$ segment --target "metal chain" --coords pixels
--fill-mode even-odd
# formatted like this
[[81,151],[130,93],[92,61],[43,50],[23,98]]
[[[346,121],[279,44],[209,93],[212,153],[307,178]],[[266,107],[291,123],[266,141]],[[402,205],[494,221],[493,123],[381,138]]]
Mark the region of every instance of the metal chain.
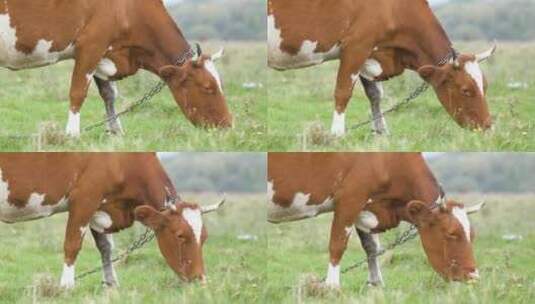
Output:
[[[143,97],[129,106],[125,109],[117,113],[113,116],[107,118],[85,127],[83,130],[88,131],[101,126],[129,112],[131,112],[135,109],[146,103],[159,93],[160,93],[166,84],[164,80],[160,80],[157,84],[150,89]],[[187,51],[182,54],[175,62],[174,64],[178,66],[182,65],[189,58],[193,57],[194,52],[190,46]]]
[[[378,257],[382,255],[388,251],[388,250],[392,250],[396,247],[405,243],[410,240],[414,239],[418,235],[416,225],[412,225],[397,237],[394,241],[374,254],[367,256],[367,258],[362,260],[343,269],[341,271],[342,274],[346,273],[354,269],[359,267],[365,263],[370,260]],[[324,278],[322,281],[326,280]]]
[[[352,130],[360,128],[382,118],[385,115],[398,110],[404,106],[409,104],[410,102],[414,100],[423,93],[429,88],[429,83],[424,82],[419,86],[407,97],[390,108],[382,112],[381,116],[373,118],[367,120],[351,126],[348,129]],[[441,59],[437,64],[439,67],[445,64],[452,58],[456,58],[457,54],[456,50],[451,49],[447,56]]]
[[[122,253],[111,260],[110,263],[113,264],[125,258],[129,255],[134,251],[142,247],[147,243],[153,240],[155,236],[154,232],[150,228],[145,228],[145,231]],[[92,274],[93,274],[102,270],[103,266],[99,266],[87,271],[82,273],[76,276],[76,279],[80,279]]]

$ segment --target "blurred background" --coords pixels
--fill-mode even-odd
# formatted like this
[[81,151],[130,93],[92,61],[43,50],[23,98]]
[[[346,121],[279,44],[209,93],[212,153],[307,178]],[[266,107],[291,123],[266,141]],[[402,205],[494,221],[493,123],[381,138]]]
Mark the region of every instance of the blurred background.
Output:
[[164,1],[170,12],[181,28],[185,30],[185,34],[188,39],[203,40],[213,39],[220,40],[238,40],[243,41],[260,40],[265,42],[266,38],[266,0],[166,0]]
[[435,12],[452,40],[494,40],[492,39],[518,41],[533,40],[535,37],[535,20],[533,17],[535,10],[535,1],[531,0],[429,0]]
[[472,192],[509,193],[535,193],[535,153],[425,153],[424,155],[436,177],[447,192],[466,193]]

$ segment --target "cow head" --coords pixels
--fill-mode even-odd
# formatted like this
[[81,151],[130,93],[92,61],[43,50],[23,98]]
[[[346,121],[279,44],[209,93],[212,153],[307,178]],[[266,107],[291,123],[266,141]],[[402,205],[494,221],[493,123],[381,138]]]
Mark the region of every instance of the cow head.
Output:
[[202,220],[202,214],[216,210],[224,203],[224,199],[217,204],[207,207],[199,207],[198,205],[181,202],[172,205],[167,209],[159,211],[148,205],[140,206],[135,209],[135,218],[155,232],[160,251],[168,264],[180,278],[186,281],[192,281],[198,279],[204,282],[205,276],[202,249],[203,244],[207,238],[207,233]]
[[214,62],[224,54],[222,49],[217,53],[213,55],[202,54],[201,48],[197,44],[197,55],[193,58],[188,60],[181,66],[176,66],[170,65],[160,68],[159,74],[166,82],[170,89],[177,103],[185,115],[195,126],[206,127],[218,127],[223,128],[232,126],[232,116],[229,111],[225,98],[223,94],[221,80],[215,67]]
[[446,203],[441,204],[438,208],[429,209],[428,204],[418,201],[412,201],[407,205],[409,216],[414,224],[417,225],[423,247],[430,263],[435,270],[447,280],[455,280],[457,281],[479,279],[479,275],[473,253],[472,244],[475,234],[466,215],[475,212],[482,208],[484,202],[466,209],[462,204],[450,200]]
[[434,88],[436,94],[442,104],[447,111],[461,127],[473,129],[480,129],[485,130],[491,127],[492,123],[485,96],[487,85],[486,79],[483,74],[480,68],[479,63],[490,57],[496,51],[496,45],[487,51],[477,55],[471,54],[463,54],[459,56],[451,62],[439,67],[439,66],[426,65],[419,68],[418,71],[419,75]]

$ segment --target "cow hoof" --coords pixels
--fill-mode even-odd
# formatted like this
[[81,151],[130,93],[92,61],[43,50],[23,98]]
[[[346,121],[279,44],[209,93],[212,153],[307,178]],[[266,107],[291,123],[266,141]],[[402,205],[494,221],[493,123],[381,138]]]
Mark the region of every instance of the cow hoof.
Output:
[[108,135],[115,136],[119,136],[119,137],[124,135],[124,132],[120,128],[118,129],[107,129],[106,131]]
[[120,287],[118,286],[120,285],[116,282],[110,282],[102,281],[102,287],[109,289],[112,289]]
[[73,289],[75,285],[74,282],[61,282],[60,284],[60,288],[67,290],[69,290]]
[[374,288],[380,288],[384,287],[383,283],[381,282],[372,282],[368,281],[367,283],[367,287]]
[[377,136],[389,136],[390,134],[388,130],[389,129],[372,129],[372,133]]

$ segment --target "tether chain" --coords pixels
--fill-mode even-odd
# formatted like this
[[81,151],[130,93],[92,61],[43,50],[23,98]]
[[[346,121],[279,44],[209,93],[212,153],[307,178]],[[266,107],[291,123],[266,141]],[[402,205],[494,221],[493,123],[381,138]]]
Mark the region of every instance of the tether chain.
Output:
[[[414,100],[423,93],[429,88],[429,83],[424,82],[414,90],[411,94],[400,102],[396,104],[390,108],[382,112],[380,116],[373,118],[367,120],[351,126],[352,127],[347,128],[352,130],[360,128],[382,118],[385,115],[398,110],[409,103]],[[440,60],[437,64],[439,66],[446,64],[451,58],[455,58],[457,56],[457,52],[453,49],[451,49],[447,56]]]
[[[121,254],[112,259],[111,259],[110,263],[113,264],[120,260],[124,259],[126,257],[134,251],[140,248],[146,244],[154,239],[155,235],[153,231],[149,228],[145,228],[145,230],[141,236],[136,240]],[[87,276],[95,273],[103,269],[102,265],[90,270],[82,273],[76,276],[76,279],[80,279]]]
[[[165,85],[166,85],[165,81],[161,80],[153,87],[140,99],[129,106],[125,109],[119,112],[112,116],[88,126],[83,129],[84,131],[88,131],[101,126],[111,121],[116,119],[120,116],[132,111],[150,100],[156,95],[161,92]],[[191,47],[177,59],[174,64],[178,66],[182,65],[189,58],[193,57],[194,53]]]
[[[359,267],[368,261],[376,258],[382,255],[388,251],[388,250],[392,250],[396,247],[405,243],[410,240],[414,239],[418,235],[416,225],[411,225],[407,230],[402,233],[391,243],[386,246],[387,247],[382,248],[374,254],[368,256],[364,259],[345,268],[341,270],[341,274],[344,274],[350,271]],[[326,281],[326,277],[322,277],[322,281]]]

